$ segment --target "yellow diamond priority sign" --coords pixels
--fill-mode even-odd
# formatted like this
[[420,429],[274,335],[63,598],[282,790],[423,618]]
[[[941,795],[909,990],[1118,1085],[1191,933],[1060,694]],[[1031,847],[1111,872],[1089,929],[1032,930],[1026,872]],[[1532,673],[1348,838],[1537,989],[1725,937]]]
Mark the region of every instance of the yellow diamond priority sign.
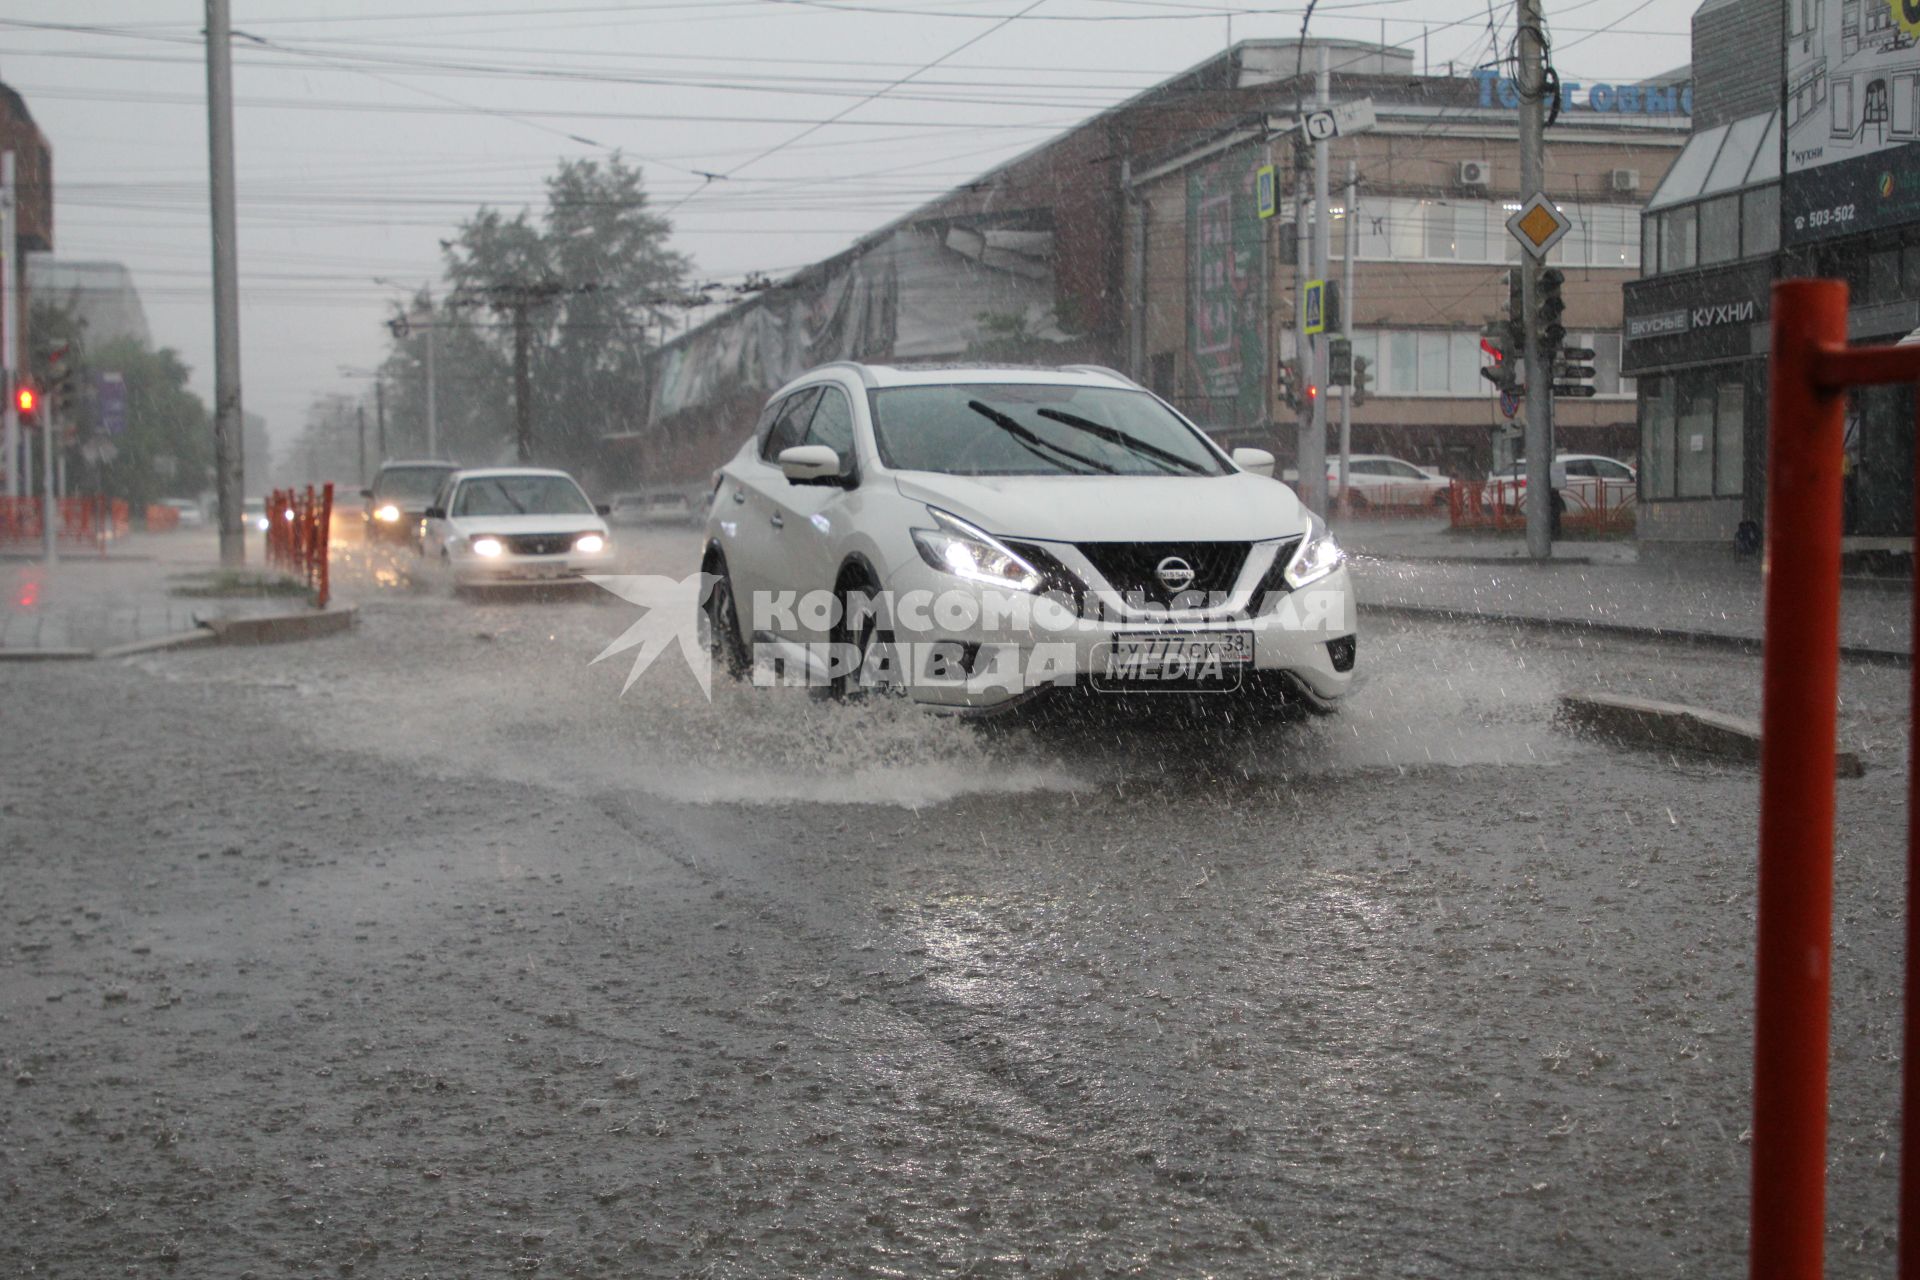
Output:
[[1508,229],[1527,251],[1537,258],[1544,259],[1547,254],[1571,228],[1571,221],[1543,194],[1536,194],[1506,221]]

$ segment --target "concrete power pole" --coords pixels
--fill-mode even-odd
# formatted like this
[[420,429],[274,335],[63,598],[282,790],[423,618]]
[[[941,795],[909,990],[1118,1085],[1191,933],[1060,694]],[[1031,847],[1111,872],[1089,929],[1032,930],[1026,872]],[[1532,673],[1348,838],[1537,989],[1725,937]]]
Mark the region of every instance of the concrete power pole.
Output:
[[[1325,457],[1327,433],[1327,405],[1330,362],[1329,333],[1324,329],[1313,338],[1313,364],[1309,381],[1315,392],[1311,399],[1314,452],[1318,461],[1314,472],[1317,501],[1308,505],[1323,516],[1329,512],[1325,481]],[[1314,206],[1312,278],[1326,281],[1330,263],[1329,140],[1322,137],[1313,144],[1313,180]],[[1322,44],[1317,51],[1315,106],[1323,111],[1331,107],[1329,50]],[[1323,321],[1325,317],[1325,294],[1323,290]]]
[[[1538,315],[1542,261],[1531,252],[1520,253],[1525,335],[1526,422],[1524,439],[1527,463],[1526,542],[1529,556],[1539,561],[1552,556],[1552,505],[1551,354],[1544,350]],[[1543,20],[1539,0],[1517,0],[1518,29],[1516,83],[1519,98],[1520,198],[1522,205],[1544,189],[1545,70]]]
[[379,461],[382,465],[388,460],[384,395],[384,379],[376,373],[374,383],[376,407],[376,447]]
[[517,460],[523,464],[531,463],[533,457],[531,413],[530,357],[530,338],[528,313],[529,301],[523,296],[510,304],[514,331],[514,358],[513,365]]
[[215,354],[214,463],[221,563],[232,567],[245,564],[246,537],[242,526],[243,422],[240,368],[231,57],[228,0],[205,0]]
[[1297,483],[1296,490],[1301,501],[1313,512],[1324,511],[1326,506],[1324,433],[1315,434],[1315,406],[1306,393],[1314,378],[1313,346],[1306,332],[1307,314],[1307,282],[1311,277],[1312,253],[1309,227],[1310,205],[1303,130],[1295,139],[1295,234],[1296,246],[1295,283],[1296,302],[1295,333],[1295,389],[1298,417],[1296,456]]
[[[1354,310],[1355,263],[1358,231],[1357,186],[1357,163],[1349,159],[1343,203],[1344,215],[1343,274],[1341,297],[1341,335],[1350,345]],[[1339,434],[1338,491],[1342,511],[1346,514],[1351,446],[1351,413],[1354,388],[1352,378],[1342,394]]]
[[0,259],[0,354],[0,370],[4,375],[4,442],[7,497],[19,498],[25,491],[22,482],[22,452],[16,398],[19,368],[17,353],[20,331],[18,301],[15,152],[8,150],[0,154]]

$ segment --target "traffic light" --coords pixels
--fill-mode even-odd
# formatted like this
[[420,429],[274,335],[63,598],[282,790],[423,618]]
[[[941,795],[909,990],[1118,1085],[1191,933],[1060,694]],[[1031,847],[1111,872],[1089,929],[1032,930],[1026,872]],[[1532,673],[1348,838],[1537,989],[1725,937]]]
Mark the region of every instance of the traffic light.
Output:
[[1298,409],[1300,405],[1295,364],[1290,360],[1281,360],[1277,367],[1277,389],[1280,398],[1288,407]]
[[1364,356],[1353,357],[1352,382],[1349,394],[1351,403],[1356,406],[1364,403],[1371,386],[1371,377],[1370,360]]
[[15,407],[21,426],[37,426],[40,401],[40,397],[37,389],[28,384],[23,383],[16,386],[14,393]]
[[1557,351],[1552,370],[1552,394],[1557,397],[1589,398],[1597,394],[1592,382],[1597,370],[1591,363],[1597,353],[1591,348],[1562,347]]
[[1328,385],[1341,386],[1351,387],[1353,380],[1353,355],[1351,339],[1337,336],[1328,343],[1329,361]]
[[1515,268],[1508,271],[1509,296],[1505,320],[1497,330],[1498,344],[1508,359],[1510,386],[1519,381],[1518,369],[1524,363],[1526,347],[1526,317],[1521,269]]
[[1519,352],[1511,352],[1500,344],[1504,336],[1504,325],[1490,325],[1483,331],[1480,341],[1480,348],[1487,361],[1480,369],[1480,375],[1501,391],[1514,392],[1518,382]]
[[1541,271],[1537,278],[1537,309],[1538,335],[1543,353],[1556,353],[1566,338],[1566,330],[1561,322],[1565,309],[1562,293],[1564,273],[1557,269],[1548,268]]

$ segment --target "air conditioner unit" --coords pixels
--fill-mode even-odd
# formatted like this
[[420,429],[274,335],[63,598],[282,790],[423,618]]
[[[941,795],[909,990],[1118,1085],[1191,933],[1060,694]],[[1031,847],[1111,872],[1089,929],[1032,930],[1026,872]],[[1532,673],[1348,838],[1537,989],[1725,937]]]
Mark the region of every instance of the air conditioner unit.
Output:
[[1638,170],[1628,169],[1615,169],[1610,171],[1610,186],[1612,191],[1626,193],[1638,192],[1640,184],[1640,176]]
[[1457,177],[1458,185],[1465,187],[1488,187],[1491,181],[1491,163],[1483,160],[1461,161],[1458,166]]

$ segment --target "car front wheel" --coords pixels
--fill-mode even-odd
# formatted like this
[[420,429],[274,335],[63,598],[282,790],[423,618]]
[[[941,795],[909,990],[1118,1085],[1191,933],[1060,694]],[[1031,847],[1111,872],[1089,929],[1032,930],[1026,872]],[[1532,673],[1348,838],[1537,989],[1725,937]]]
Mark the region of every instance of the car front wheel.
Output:
[[710,577],[701,605],[700,623],[702,635],[712,662],[732,679],[743,679],[751,669],[751,655],[741,635],[735,595],[724,556],[715,551],[702,569]]

